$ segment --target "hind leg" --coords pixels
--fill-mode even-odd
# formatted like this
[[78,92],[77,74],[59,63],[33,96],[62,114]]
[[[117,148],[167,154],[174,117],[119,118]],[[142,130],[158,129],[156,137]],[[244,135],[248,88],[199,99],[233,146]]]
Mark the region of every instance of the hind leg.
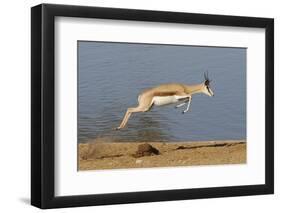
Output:
[[148,111],[151,107],[153,103],[152,104],[152,99],[140,99],[139,104],[137,107],[129,108],[127,110],[119,127],[116,128],[116,130],[117,130],[121,129],[125,127],[132,113],[140,112],[144,112]]

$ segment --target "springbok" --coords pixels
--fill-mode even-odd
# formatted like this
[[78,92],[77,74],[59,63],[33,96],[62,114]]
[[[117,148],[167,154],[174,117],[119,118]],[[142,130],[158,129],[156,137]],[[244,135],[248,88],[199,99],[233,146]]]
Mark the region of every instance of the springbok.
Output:
[[146,112],[150,110],[153,105],[160,106],[180,102],[182,102],[175,107],[177,108],[187,105],[186,109],[181,112],[184,113],[188,111],[189,109],[193,94],[199,93],[203,93],[209,96],[214,96],[214,94],[210,87],[210,81],[208,77],[208,73],[204,73],[204,82],[200,84],[189,85],[177,83],[166,84],[162,84],[158,86],[144,90],[138,97],[138,101],[139,105],[136,107],[128,108],[120,125],[120,126],[115,129],[118,130],[124,128],[128,121],[132,113],[141,112]]

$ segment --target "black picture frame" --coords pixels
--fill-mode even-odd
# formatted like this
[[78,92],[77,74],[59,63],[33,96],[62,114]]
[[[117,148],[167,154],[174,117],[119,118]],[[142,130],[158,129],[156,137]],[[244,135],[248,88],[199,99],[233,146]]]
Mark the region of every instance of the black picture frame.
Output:
[[[263,18],[217,15],[172,12],[108,8],[96,7],[42,4],[31,8],[31,124],[31,204],[42,209],[51,208],[70,207],[113,204],[132,203],[161,201],[206,198],[268,194],[274,193],[274,20],[270,18]],[[185,189],[154,191],[103,194],[62,196],[57,197],[54,195],[55,185],[55,167],[54,162],[55,140],[55,111],[54,58],[54,21],[57,16],[109,19],[154,22],[230,26],[258,28],[264,28],[266,33],[265,66],[266,101],[265,112],[266,117],[265,154],[265,184],[257,185],[235,186],[216,187],[212,188]]]

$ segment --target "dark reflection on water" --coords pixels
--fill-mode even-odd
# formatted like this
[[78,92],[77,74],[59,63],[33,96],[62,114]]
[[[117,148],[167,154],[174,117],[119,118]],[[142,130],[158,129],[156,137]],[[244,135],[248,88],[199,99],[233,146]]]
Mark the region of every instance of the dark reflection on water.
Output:
[[156,116],[152,118],[149,114],[145,114],[145,116],[143,112],[143,116],[139,116],[138,123],[133,123],[135,124],[131,127],[135,129],[135,137],[140,141],[169,141],[173,138],[168,133],[168,129],[167,125],[158,121],[159,120],[161,120],[159,116],[158,117]]
[[[78,134],[79,142],[84,142],[88,140],[97,139],[112,141],[186,141],[246,138],[246,48],[226,48],[159,45],[94,42],[79,42],[78,47],[78,73],[79,77],[78,94],[78,107],[79,111],[78,118]],[[131,117],[126,128],[120,131],[112,130],[119,125],[127,108],[137,106],[137,96],[142,90],[159,84],[171,82],[188,83],[200,83],[203,79],[203,72],[209,70],[210,76],[213,80],[211,85],[215,93],[215,97],[211,98],[201,94],[194,95],[189,112],[183,115],[180,109],[175,109],[174,106],[154,107],[151,111],[144,113],[135,113]]]
[[[139,116],[135,115],[132,115],[131,118],[136,120],[130,126],[129,128],[126,128],[121,131],[116,131],[114,128],[120,124],[120,118],[114,117],[114,115],[109,113],[105,113],[94,118],[86,117],[80,117],[79,130],[79,138],[81,142],[91,139],[100,138],[98,139],[106,141],[108,140],[116,142],[128,142],[126,141],[134,142],[137,138],[137,142],[152,141],[170,141],[174,138],[169,134],[169,128],[167,124],[158,121],[165,120],[164,118],[160,118],[161,115],[155,113],[153,117],[149,113],[143,113]],[[90,127],[98,126],[98,130],[103,130],[98,132]],[[111,120],[111,124],[107,124],[109,120]]]

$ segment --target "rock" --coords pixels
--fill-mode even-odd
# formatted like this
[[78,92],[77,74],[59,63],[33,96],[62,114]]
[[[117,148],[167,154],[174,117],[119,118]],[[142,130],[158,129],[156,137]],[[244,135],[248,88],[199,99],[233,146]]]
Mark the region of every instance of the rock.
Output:
[[147,143],[143,144],[140,144],[138,147],[138,149],[135,154],[134,157],[141,157],[145,156],[158,155],[160,154],[159,150],[158,150],[154,147],[151,145]]
[[183,146],[179,146],[176,148],[177,150],[181,149],[185,149],[187,148]]

